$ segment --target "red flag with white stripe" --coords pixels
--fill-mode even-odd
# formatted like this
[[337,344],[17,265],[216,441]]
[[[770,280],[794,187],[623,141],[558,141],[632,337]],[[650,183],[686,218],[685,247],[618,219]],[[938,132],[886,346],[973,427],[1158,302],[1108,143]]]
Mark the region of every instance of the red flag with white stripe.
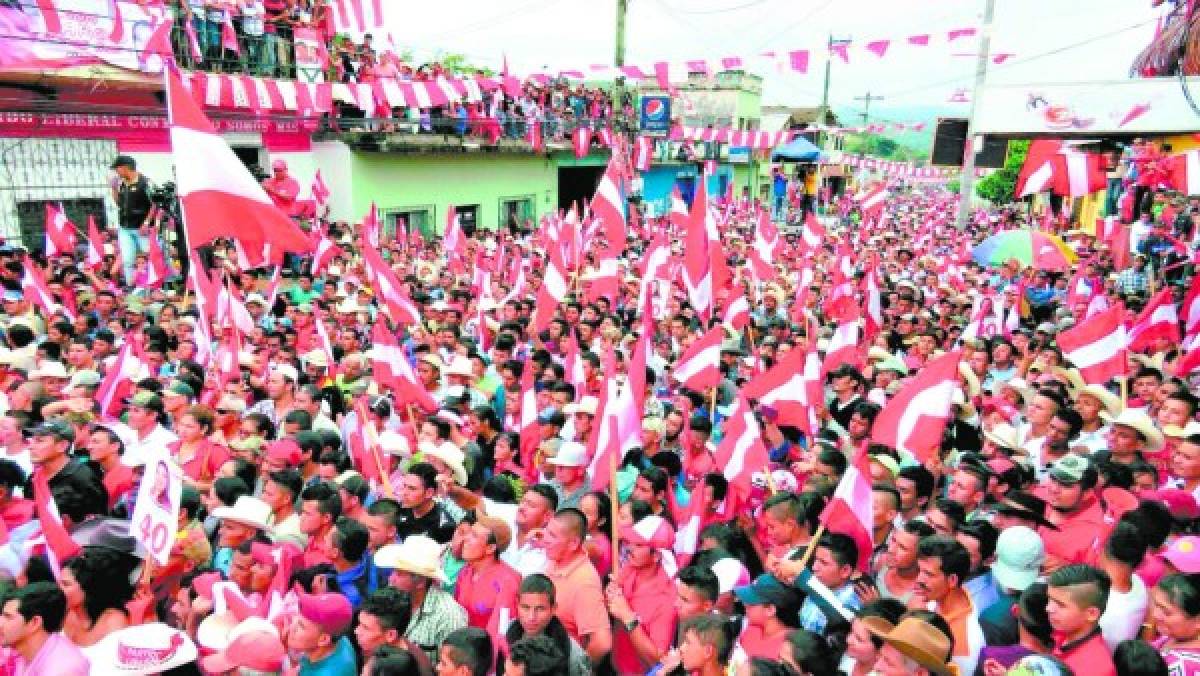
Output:
[[1170,185],[1176,190],[1185,195],[1200,195],[1200,149],[1194,149],[1172,157],[1168,161]]
[[814,251],[820,248],[826,234],[826,230],[814,214],[810,212],[806,215],[801,234],[801,240],[804,246],[807,251]]
[[671,376],[684,387],[701,392],[718,385],[721,379],[720,363],[720,349],[725,333],[723,328],[718,325],[693,342],[680,356],[671,372]]
[[1118,304],[1083,321],[1058,335],[1057,343],[1065,358],[1078,368],[1084,381],[1091,384],[1102,384],[1114,377],[1125,374],[1128,370],[1127,354],[1129,341],[1123,321],[1125,308]]
[[460,218],[454,205],[448,205],[446,225],[443,238],[443,248],[448,254],[452,254],[460,259],[467,254],[466,237],[462,227]]
[[245,166],[215,129],[183,86],[176,72],[167,72],[167,96],[171,138],[176,170],[176,183],[184,218],[189,246],[195,248],[209,243],[218,238],[234,238],[249,252],[262,252],[269,241],[274,262],[281,260],[284,252],[307,253],[313,248],[308,235],[273,203]]
[[343,256],[345,252],[324,232],[317,232],[315,250],[312,266],[312,274],[318,274],[335,258],[339,256]]
[[99,410],[102,417],[116,417],[118,405],[127,393],[131,391],[134,379],[139,378],[146,371],[145,366],[134,352],[134,346],[132,341],[126,341],[118,352],[112,363],[105,370],[105,375],[96,392],[96,400],[99,405]]
[[709,251],[710,239],[707,229],[708,210],[705,183],[703,176],[697,188],[688,221],[684,249],[683,281],[691,303],[697,315],[705,322],[712,317],[714,297],[714,288],[712,270],[712,258]]
[[402,406],[412,404],[426,413],[432,413],[438,410],[438,403],[421,384],[413,368],[396,338],[382,322],[377,322],[372,331],[372,346],[367,353],[372,362],[372,372],[375,379],[383,386],[391,389],[396,395],[398,404]]
[[88,248],[85,262],[87,267],[91,269],[95,269],[101,267],[104,261],[104,241],[93,216],[89,214],[88,221]]
[[331,193],[322,176],[320,169],[318,169],[315,174],[313,181],[310,188],[310,192],[317,205],[324,206],[328,203]]
[[733,514],[739,512],[748,502],[752,487],[753,474],[769,469],[769,453],[762,440],[761,430],[745,398],[739,393],[736,398],[732,414],[724,423],[722,440],[713,456],[715,465],[722,468],[723,475],[728,482],[727,505]]
[[149,288],[160,288],[170,273],[160,242],[157,229],[152,229],[148,238],[147,255],[147,274],[145,282]]
[[742,395],[751,400],[757,400],[760,406],[775,409],[777,424],[797,427],[811,435],[816,429],[814,406],[822,402],[823,388],[821,361],[816,352],[793,349],[768,370],[747,383],[742,390]]
[[862,365],[862,351],[859,336],[859,327],[856,319],[840,323],[830,339],[822,365],[823,372],[827,373],[835,369],[842,364],[850,364],[859,369]]
[[857,544],[858,554],[857,569],[862,572],[868,572],[873,546],[872,530],[873,522],[872,488],[869,476],[865,475],[852,463],[846,469],[830,501],[820,515],[820,521],[825,524],[827,531],[851,536]]
[[538,291],[538,298],[532,321],[534,331],[542,331],[548,326],[562,300],[567,296],[569,289],[568,275],[566,266],[563,262],[561,254],[557,247],[550,246],[548,256],[541,285]]
[[1181,339],[1178,312],[1174,302],[1174,290],[1166,287],[1150,300],[1129,329],[1129,349],[1135,351],[1151,349],[1156,341],[1166,341],[1170,343],[1178,343]]
[[576,159],[580,159],[588,155],[590,148],[593,132],[589,127],[581,126],[573,132],[572,137],[574,151]]
[[599,221],[607,243],[606,247],[615,254],[619,254],[625,250],[628,225],[620,168],[614,156],[609,162],[590,203],[590,210],[593,217]]
[[743,293],[739,292],[729,299],[724,310],[722,318],[722,323],[740,332],[746,327],[750,320],[750,307]]
[[77,228],[68,218],[61,204],[55,204],[47,202],[45,206],[45,254],[47,258],[64,255],[73,255],[77,240]]
[[890,193],[884,185],[880,185],[867,191],[860,201],[859,206],[861,212],[864,220],[870,219],[873,220],[878,217],[890,196]]
[[1200,335],[1200,284],[1192,284],[1184,298],[1182,303],[1181,314],[1184,325],[1184,330],[1185,336],[1191,337],[1196,335]]
[[73,539],[63,523],[44,472],[39,468],[34,471],[31,480],[33,487],[35,506],[42,535],[45,541],[56,577],[60,574],[61,565],[82,552],[82,547]]
[[872,442],[910,451],[922,462],[936,454],[940,447],[945,427],[952,414],[952,396],[958,384],[958,366],[962,353],[957,350],[947,353],[926,364],[883,408],[877,417],[873,427]]
[[640,136],[635,139],[633,153],[633,165],[636,170],[644,172],[649,170],[652,164],[655,144],[654,138],[646,136]]

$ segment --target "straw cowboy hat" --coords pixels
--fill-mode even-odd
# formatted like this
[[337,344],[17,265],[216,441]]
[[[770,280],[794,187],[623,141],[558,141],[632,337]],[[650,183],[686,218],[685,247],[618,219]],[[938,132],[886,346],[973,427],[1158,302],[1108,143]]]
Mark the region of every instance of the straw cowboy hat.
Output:
[[1057,367],[1051,372],[1057,377],[1063,379],[1072,392],[1078,392],[1087,386],[1080,372],[1077,368],[1067,368]]
[[411,535],[400,544],[391,544],[381,547],[374,556],[374,562],[378,567],[398,570],[444,583],[446,579],[442,570],[441,558],[443,550],[442,545],[425,535]]
[[1095,398],[1101,405],[1109,415],[1117,415],[1122,411],[1122,407],[1120,399],[1102,386],[1097,384],[1092,384],[1081,388],[1075,395],[1077,401],[1079,397],[1086,395]]
[[1112,425],[1118,425],[1128,427],[1136,431],[1144,439],[1146,451],[1156,451],[1162,448],[1165,442],[1164,436],[1156,427],[1151,419],[1146,413],[1128,408],[1115,417],[1105,412],[1100,413],[1100,417]]
[[907,657],[933,673],[943,676],[952,676],[957,672],[949,662],[952,650],[951,639],[934,626],[919,618],[911,617],[904,619],[897,625],[893,625],[884,618],[876,617],[869,617],[862,620],[870,632],[901,652]]
[[460,355],[456,355],[450,362],[445,371],[447,376],[453,375],[462,376],[470,378],[474,376],[471,360],[467,357]]
[[468,479],[467,472],[464,465],[465,455],[462,450],[452,443],[447,441],[440,444],[435,444],[431,442],[421,442],[418,446],[418,451],[426,458],[433,458],[437,459],[447,466],[452,472],[455,482],[460,485],[465,485]]
[[981,392],[981,385],[978,377],[968,364],[960,362],[958,366],[958,371],[964,382],[966,393],[971,400],[979,396]]
[[1019,433],[1013,426],[1006,423],[1000,423],[993,426],[991,430],[983,430],[983,438],[1002,448],[1015,451],[1020,448],[1019,437]]

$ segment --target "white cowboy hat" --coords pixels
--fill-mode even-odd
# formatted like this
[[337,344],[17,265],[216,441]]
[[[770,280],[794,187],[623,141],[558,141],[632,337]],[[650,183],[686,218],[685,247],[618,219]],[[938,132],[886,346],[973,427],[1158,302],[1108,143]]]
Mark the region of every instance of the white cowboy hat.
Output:
[[452,443],[447,441],[440,444],[435,444],[431,442],[421,442],[418,446],[419,452],[426,458],[436,458],[448,467],[453,474],[455,482],[460,485],[466,485],[468,477],[464,464],[465,456],[462,450]]
[[470,378],[474,376],[472,365],[469,358],[461,355],[456,355],[450,362],[446,369],[446,375],[457,375]]
[[1145,441],[1146,450],[1153,451],[1161,449],[1165,442],[1164,436],[1155,426],[1150,416],[1140,410],[1126,409],[1116,416],[1112,416],[1106,412],[1101,412],[1100,417],[1113,425],[1118,425],[1128,427],[1138,432]]
[[159,674],[195,661],[198,657],[198,649],[186,633],[160,622],[134,625],[112,632],[95,644],[82,650],[91,663],[89,673],[95,676],[110,676],[119,674],[125,676]]
[[390,430],[386,430],[378,435],[378,442],[380,449],[389,454],[406,457],[411,455],[411,446],[407,437],[397,432]]
[[374,562],[378,567],[399,570],[431,579],[440,582],[446,581],[441,565],[442,545],[425,535],[411,535],[400,544],[390,544],[382,547],[374,554]]
[[1179,439],[1183,439],[1195,435],[1200,434],[1200,422],[1193,420],[1189,420],[1186,426],[1182,427],[1171,425],[1164,426],[1163,431],[1164,436]]
[[958,366],[958,371],[964,382],[966,389],[965,393],[969,399],[973,399],[981,394],[981,386],[980,381],[977,375],[970,367],[967,363],[960,362]]
[[571,415],[578,413],[588,414],[594,416],[597,414],[599,403],[597,397],[588,395],[581,398],[578,403],[570,403],[564,409],[564,414]]
[[329,364],[328,356],[322,348],[316,348],[302,355],[302,359],[307,366],[315,366],[319,368],[327,368]]
[[269,530],[270,526],[268,522],[272,512],[270,506],[260,499],[252,496],[244,495],[238,497],[235,503],[232,507],[223,506],[215,508],[212,512],[213,516],[220,520],[229,520],[252,526],[260,530]]
[[47,378],[66,379],[70,377],[66,370],[65,366],[59,361],[45,361],[37,368],[32,371],[29,375],[29,380],[34,380]]

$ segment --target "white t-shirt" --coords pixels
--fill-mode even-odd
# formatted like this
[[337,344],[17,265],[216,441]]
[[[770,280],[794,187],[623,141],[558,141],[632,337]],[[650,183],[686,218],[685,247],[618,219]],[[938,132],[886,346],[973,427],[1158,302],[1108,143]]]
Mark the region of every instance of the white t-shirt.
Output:
[[1134,574],[1131,578],[1130,591],[1126,593],[1110,590],[1105,611],[1099,621],[1104,640],[1111,651],[1121,642],[1128,639],[1137,638],[1138,632],[1145,617],[1148,603],[1148,594],[1145,584],[1138,575]]

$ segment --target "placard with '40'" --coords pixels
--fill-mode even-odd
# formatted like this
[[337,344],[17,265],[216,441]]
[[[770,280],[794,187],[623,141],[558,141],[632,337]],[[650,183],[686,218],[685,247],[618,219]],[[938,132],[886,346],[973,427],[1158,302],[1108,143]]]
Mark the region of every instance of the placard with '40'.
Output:
[[145,452],[143,472],[131,521],[131,534],[151,557],[161,565],[167,564],[176,537],[182,488],[182,470],[170,459],[166,447]]

